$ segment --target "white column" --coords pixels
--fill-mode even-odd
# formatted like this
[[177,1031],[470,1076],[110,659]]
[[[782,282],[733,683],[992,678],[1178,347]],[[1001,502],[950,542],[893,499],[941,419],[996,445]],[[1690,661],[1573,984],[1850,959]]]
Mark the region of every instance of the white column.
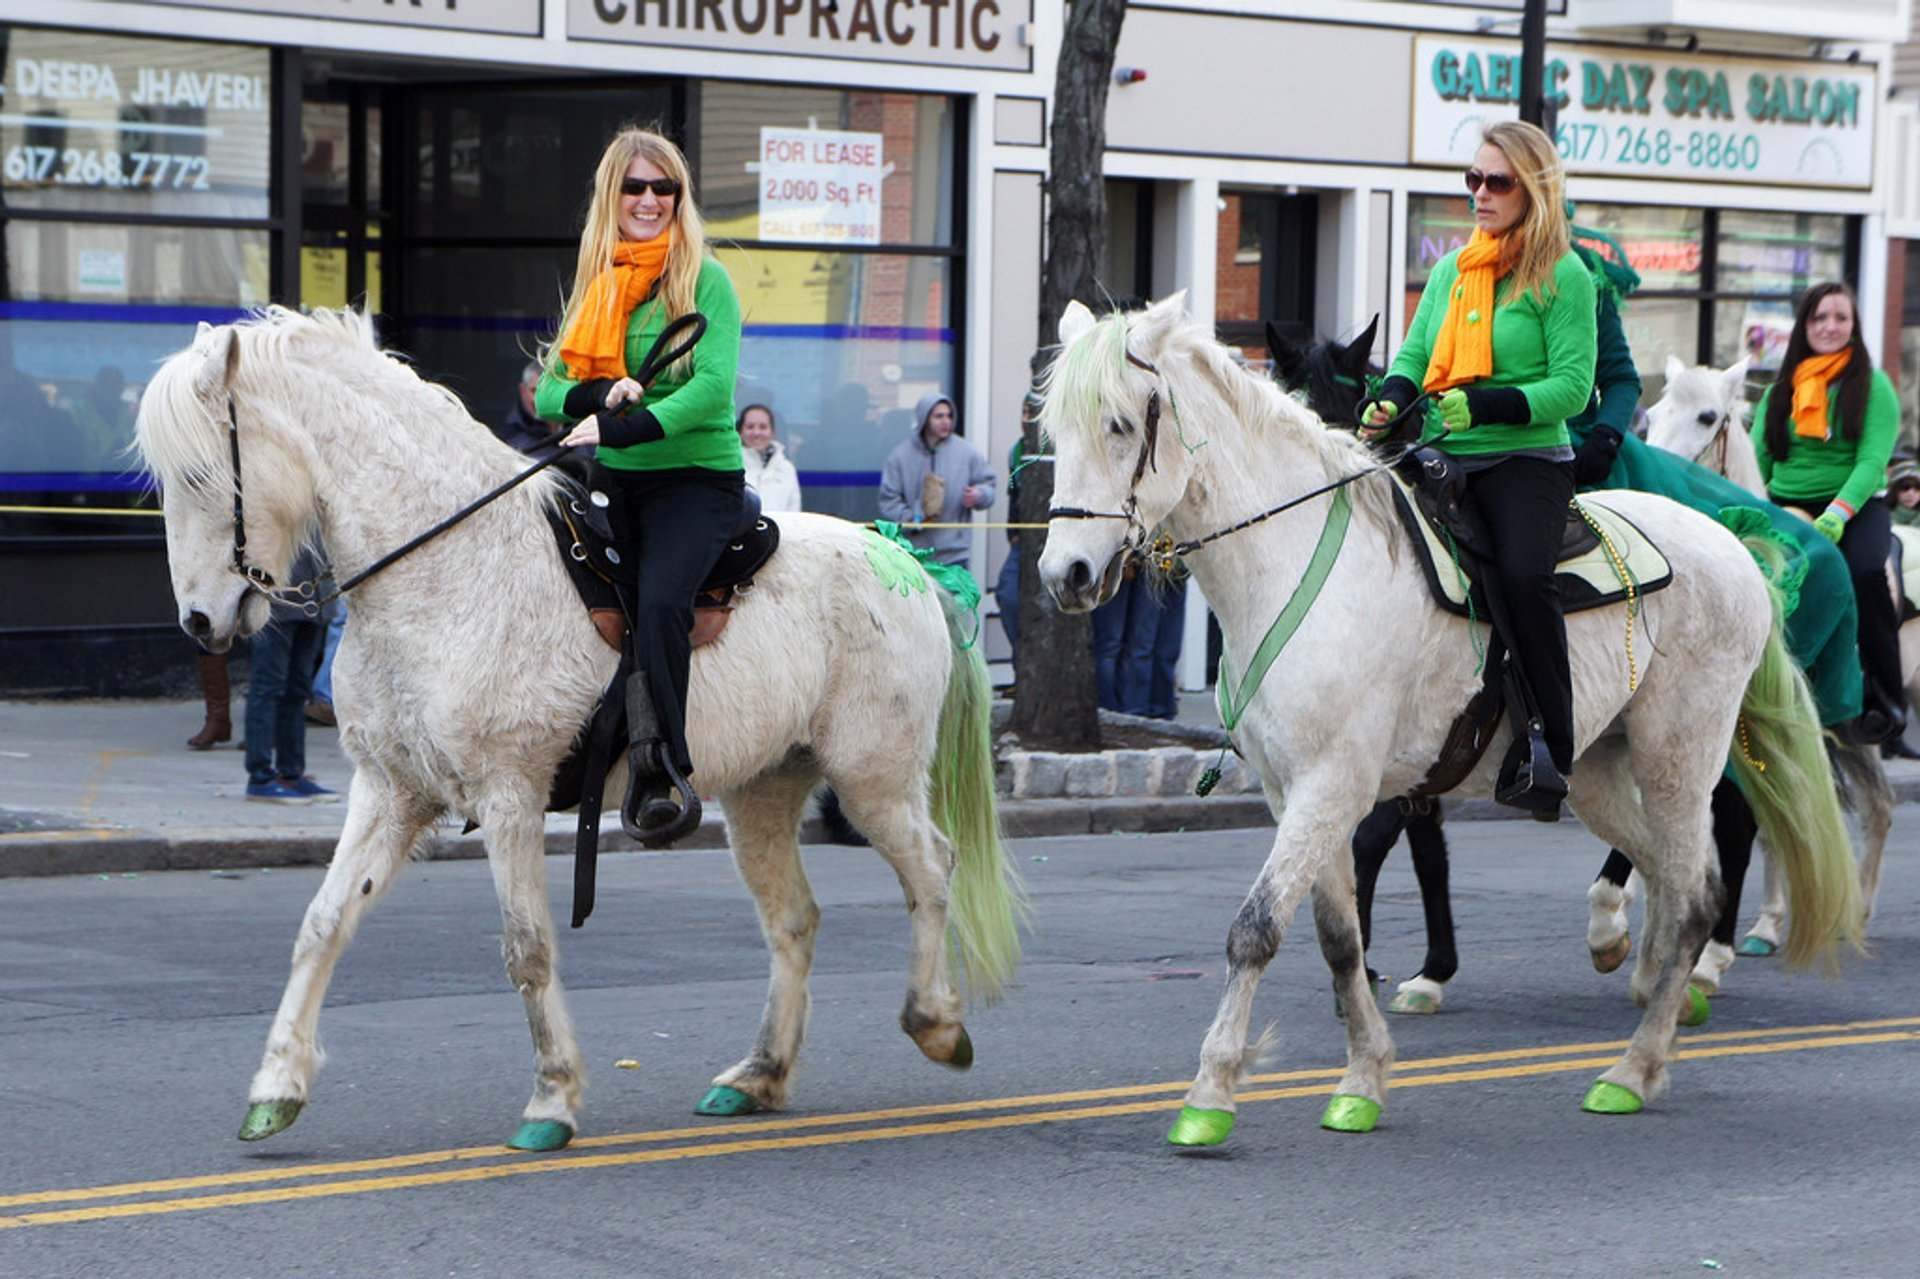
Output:
[[[1216,317],[1216,269],[1218,222],[1220,209],[1219,182],[1213,179],[1198,179],[1181,184],[1176,197],[1172,263],[1173,287],[1187,289],[1190,314],[1210,326]],[[1187,594],[1182,652],[1177,673],[1178,687],[1188,692],[1206,688],[1206,651],[1208,606],[1197,584],[1190,582]],[[1156,292],[1164,291],[1156,279]]]

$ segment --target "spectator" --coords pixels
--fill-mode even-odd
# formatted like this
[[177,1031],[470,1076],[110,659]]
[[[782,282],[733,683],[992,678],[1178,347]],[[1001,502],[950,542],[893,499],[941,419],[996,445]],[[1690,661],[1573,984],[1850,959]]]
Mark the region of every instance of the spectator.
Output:
[[347,611],[343,604],[334,609],[327,627],[322,658],[313,680],[311,695],[305,712],[308,723],[332,728],[337,722],[333,706],[332,681],[332,667],[346,620]]
[[[252,639],[250,676],[245,711],[246,798],[251,801],[300,805],[337,798],[334,792],[314,782],[305,772],[306,709],[325,640],[326,617],[307,617],[299,605],[274,600],[271,622]],[[320,560],[309,548],[296,557],[289,581],[312,581],[320,572]]]
[[1183,644],[1185,620],[1186,571],[1177,565],[1174,575],[1161,582],[1136,581],[1119,668],[1119,698],[1126,713],[1164,720],[1176,719],[1179,708],[1176,669]]
[[801,490],[796,468],[785,455],[784,447],[775,437],[775,418],[772,410],[764,404],[750,404],[740,411],[735,425],[741,441],[746,483],[760,494],[762,510],[768,512],[797,511],[802,509]]
[[1920,526],[1920,464],[1911,459],[1896,459],[1888,470],[1887,502],[1895,525]]
[[[994,593],[1002,625],[1009,643],[1010,660],[1017,662],[1021,531],[1011,528],[1008,533],[1008,549],[994,587]],[[1009,451],[1008,510],[1010,523],[1018,520],[1019,476],[1024,464],[1025,432],[1026,425],[1037,418],[1043,401],[1037,392],[1029,391],[1022,403],[1022,433]]]
[[[916,408],[916,433],[895,447],[886,460],[880,488],[879,509],[882,518],[900,523],[912,544],[931,551],[938,562],[969,567],[972,511],[992,505],[995,495],[992,472],[986,458],[968,441],[954,433],[958,419],[951,398],[935,391],[923,397]],[[921,529],[910,527],[919,524],[951,526]]]
[[501,440],[520,451],[529,453],[559,438],[559,428],[540,419],[535,406],[535,394],[543,371],[539,361],[530,361],[523,367],[517,389],[516,401],[502,420],[491,428]]

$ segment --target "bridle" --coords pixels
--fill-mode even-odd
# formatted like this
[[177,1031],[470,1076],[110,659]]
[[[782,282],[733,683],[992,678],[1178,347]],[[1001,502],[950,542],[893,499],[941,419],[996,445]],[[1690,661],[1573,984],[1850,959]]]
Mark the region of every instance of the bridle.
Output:
[[[1732,412],[1723,411],[1707,440],[1691,460],[1719,474],[1725,474],[1728,444],[1727,439],[1732,419]],[[1709,452],[1717,449],[1716,464],[1704,461]]]
[[[1142,430],[1142,444],[1120,512],[1099,512],[1077,507],[1050,507],[1047,519],[1124,519],[1129,527],[1118,554],[1145,558],[1151,533],[1138,513],[1137,486],[1149,469],[1157,470],[1155,454],[1160,416],[1160,393],[1156,387],[1149,395]],[[1202,548],[1215,541],[1258,524],[1327,493],[1339,490],[1359,479],[1389,469],[1398,459],[1394,458],[1348,474],[1231,525],[1202,536],[1178,542],[1164,539],[1152,547],[1152,557],[1163,568],[1170,567],[1173,560]],[[1424,410],[1432,394],[1424,392],[1385,425],[1388,434],[1415,413]],[[1125,352],[1126,362],[1164,381],[1164,374],[1153,364],[1129,352]]]
[[[321,598],[319,583],[334,576],[331,564],[313,579],[281,587],[270,572],[247,561],[244,497],[236,403],[230,391],[227,397],[227,429],[234,484],[231,570],[245,579],[249,588],[273,600],[297,606],[308,617],[317,616],[320,610],[408,554],[561,460],[567,453],[556,439],[540,446],[556,450],[551,455],[527,467],[366,567]],[[689,353],[697,345],[709,325],[705,315],[689,311],[665,324],[633,379],[647,386],[670,364]],[[622,415],[640,405],[638,399],[621,410]]]

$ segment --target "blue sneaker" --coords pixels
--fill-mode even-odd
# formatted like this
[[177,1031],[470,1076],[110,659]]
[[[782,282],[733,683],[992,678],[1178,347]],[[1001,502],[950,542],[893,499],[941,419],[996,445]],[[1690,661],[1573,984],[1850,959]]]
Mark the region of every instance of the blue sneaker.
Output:
[[246,788],[246,798],[250,801],[291,805],[308,805],[315,802],[314,797],[290,786],[282,778],[263,783],[249,782]]
[[326,803],[335,802],[339,799],[337,792],[320,785],[309,777],[289,777],[283,776],[276,779],[276,784],[296,794],[305,797],[308,802]]

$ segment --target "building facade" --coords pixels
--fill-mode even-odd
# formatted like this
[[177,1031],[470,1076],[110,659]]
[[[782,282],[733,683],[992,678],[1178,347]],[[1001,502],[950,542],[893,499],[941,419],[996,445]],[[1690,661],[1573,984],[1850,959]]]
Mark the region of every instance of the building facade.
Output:
[[[367,306],[383,338],[489,421],[506,413],[526,355],[553,334],[594,158],[620,124],[657,124],[690,153],[699,201],[744,305],[740,402],[771,403],[813,509],[870,518],[880,465],[929,388],[953,394],[965,432],[999,464],[1017,435],[1037,320],[1050,98],[1064,10],[1058,0],[60,0],[0,0],[5,94],[0,100],[0,373],[11,393],[0,396],[0,695],[139,692],[190,669],[191,649],[177,631],[153,500],[125,452],[138,393],[158,358],[254,305]],[[1349,334],[1382,313],[1381,355],[1395,347],[1429,267],[1470,229],[1460,177],[1483,120],[1517,113],[1518,6],[1374,0],[1140,4],[1128,12],[1109,104],[1107,293],[1147,297],[1186,288],[1191,309],[1257,358],[1265,319],[1297,334]],[[1853,279],[1876,352],[1899,340],[1905,262],[1889,263],[1901,109],[1886,102],[1893,48],[1908,32],[1910,0],[1858,0],[1819,9],[1772,0],[1564,0],[1549,23],[1549,75],[1580,222],[1609,232],[1646,280],[1626,319],[1650,392],[1669,353],[1695,363],[1776,357],[1794,294],[1821,278]],[[1194,601],[1184,682],[1204,682],[1204,604]],[[1003,531],[982,529],[972,563],[988,579],[1006,549]]]

